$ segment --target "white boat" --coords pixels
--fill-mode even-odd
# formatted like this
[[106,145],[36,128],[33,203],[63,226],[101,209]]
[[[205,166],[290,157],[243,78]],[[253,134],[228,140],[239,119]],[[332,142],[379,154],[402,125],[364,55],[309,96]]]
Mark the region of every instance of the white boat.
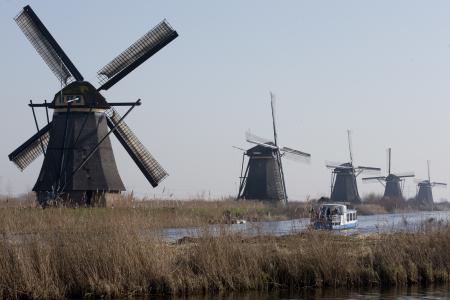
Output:
[[357,210],[348,208],[346,204],[332,203],[325,203],[327,204],[322,204],[312,209],[311,221],[311,225],[316,229],[339,230],[356,228],[358,223],[357,216]]

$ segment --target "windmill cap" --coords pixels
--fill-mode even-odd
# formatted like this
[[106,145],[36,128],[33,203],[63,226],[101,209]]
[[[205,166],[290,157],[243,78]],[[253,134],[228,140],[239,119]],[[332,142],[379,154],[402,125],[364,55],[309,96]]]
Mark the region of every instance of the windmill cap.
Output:
[[386,181],[400,181],[400,179],[397,175],[391,174],[390,174],[386,177]]
[[[272,155],[273,152],[277,150],[266,147],[259,145],[257,145],[247,150],[247,155],[252,156],[263,156]],[[268,145],[274,146],[276,145],[272,142],[267,142]]]
[[420,186],[430,186],[431,184],[432,183],[428,180],[424,180],[420,182],[417,184]]
[[[86,81],[75,81],[66,86],[61,90],[56,93],[52,102],[49,108],[56,108],[67,107],[67,103],[71,102],[72,107],[76,107],[97,108],[106,109],[110,107],[110,106],[105,99],[97,90],[93,85]],[[75,99],[76,101],[70,102]],[[62,100],[60,99],[62,94]]]

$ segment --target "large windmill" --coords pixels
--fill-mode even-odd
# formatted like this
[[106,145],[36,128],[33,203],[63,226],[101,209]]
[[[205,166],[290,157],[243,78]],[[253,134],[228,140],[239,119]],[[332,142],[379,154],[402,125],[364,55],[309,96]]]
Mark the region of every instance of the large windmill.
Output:
[[351,138],[351,134],[350,130],[347,130],[348,136],[349,153],[350,161],[346,163],[330,163],[326,164],[326,167],[332,169],[331,191],[331,195],[330,200],[334,202],[349,202],[355,204],[361,203],[361,199],[358,191],[356,178],[364,171],[380,171],[380,168],[360,166],[354,166],[353,155],[352,151]]
[[438,182],[432,182],[431,179],[431,175],[430,166],[431,162],[429,160],[427,161],[428,179],[424,180],[420,180],[418,183],[418,192],[416,196],[416,201],[420,206],[431,209],[433,208],[433,203],[434,203],[432,191],[433,187],[446,187],[447,185],[446,183]]
[[[244,151],[242,162],[238,199],[250,199],[287,202],[287,197],[286,188],[282,163],[282,158],[289,158],[295,160],[310,158],[310,154],[306,153],[287,147],[279,147],[278,144],[274,106],[274,96],[271,92],[271,105],[273,132],[274,136],[273,141],[259,137],[247,132],[246,137],[247,142],[257,145],[249,149]],[[244,172],[245,156],[249,157],[247,166]]]
[[[99,87],[95,88],[91,83],[84,81],[83,77],[31,8],[27,6],[14,18],[18,25],[28,39],[60,82],[61,90],[56,93],[52,102],[36,104],[31,101],[29,105],[33,111],[37,132],[8,156],[22,171],[39,156],[44,154],[44,161],[37,181],[33,189],[37,194],[38,200],[42,205],[53,200],[62,200],[82,204],[104,205],[109,193],[118,193],[125,190],[117,169],[109,137],[113,133],[154,188],[167,176],[166,172],[137,138],[123,120],[134,107],[141,104],[140,100],[133,102],[109,103],[99,91],[109,89],[141,64],[168,44],[178,36],[177,32],[164,20],[157,25],[109,63],[98,71]],[[47,123],[43,128],[39,128],[35,112],[35,107],[44,107],[47,114]],[[126,113],[121,117],[113,106],[128,106]],[[53,109],[53,116],[50,121],[48,109]]]
[[388,174],[385,176],[369,177],[363,178],[363,181],[369,182],[372,181],[377,181],[381,183],[385,188],[384,197],[394,199],[403,199],[403,195],[402,191],[403,189],[403,185],[405,178],[409,178],[415,176],[414,172],[399,173],[395,173],[395,174],[391,172],[391,162],[392,152],[390,147],[388,150]]

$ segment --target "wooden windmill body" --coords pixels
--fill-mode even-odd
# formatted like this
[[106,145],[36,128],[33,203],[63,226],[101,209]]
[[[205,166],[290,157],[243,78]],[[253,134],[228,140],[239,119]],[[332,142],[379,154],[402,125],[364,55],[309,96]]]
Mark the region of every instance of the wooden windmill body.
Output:
[[382,169],[374,167],[358,166],[354,166],[351,139],[351,134],[350,130],[347,131],[348,139],[349,153],[350,157],[350,161],[346,163],[330,163],[326,164],[326,168],[332,169],[331,189],[331,193],[330,200],[333,202],[348,202],[354,204],[361,204],[361,199],[358,190],[357,182],[357,178],[362,172],[369,171],[379,171]]
[[[271,104],[273,131],[274,137],[273,141],[259,137],[248,132],[246,134],[246,141],[257,145],[247,150],[243,150],[242,164],[238,196],[237,199],[258,200],[262,200],[266,201],[287,203],[287,198],[286,187],[282,162],[283,157],[297,160],[302,158],[308,160],[311,155],[288,147],[279,147],[276,127],[274,103],[274,96],[271,92]],[[245,157],[249,157],[246,169],[244,170]]]
[[[84,81],[83,77],[31,8],[26,5],[15,19],[20,28],[55,75],[59,79],[62,89],[55,94],[53,101],[37,104],[30,101],[29,105],[33,111],[37,133],[10,154],[8,158],[23,170],[43,153],[44,159],[37,181],[33,188],[37,195],[38,201],[43,205],[53,202],[90,205],[105,205],[108,195],[119,193],[125,189],[117,168],[110,138],[113,133],[154,188],[168,175],[165,171],[142,144],[123,120],[133,108],[140,105],[142,101],[112,103],[107,101],[101,93],[102,90],[107,90],[178,36],[165,20],[152,29],[98,72],[100,86],[96,89],[91,83]],[[44,107],[47,114],[47,124],[40,129],[35,112],[36,107]],[[120,106],[129,107],[122,117],[114,107]],[[54,111],[51,119],[49,115],[49,109]]]
[[368,182],[372,181],[376,181],[382,184],[385,188],[383,196],[385,198],[395,199],[400,200],[404,200],[403,193],[403,183],[406,178],[410,178],[415,176],[414,172],[394,173],[392,171],[392,151],[390,147],[388,150],[388,174],[385,176],[367,177],[363,178],[363,181]]

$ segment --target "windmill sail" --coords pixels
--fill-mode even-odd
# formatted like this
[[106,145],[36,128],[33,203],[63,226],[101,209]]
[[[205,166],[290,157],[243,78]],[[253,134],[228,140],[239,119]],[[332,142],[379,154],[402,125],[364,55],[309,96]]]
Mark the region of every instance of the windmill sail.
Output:
[[285,154],[290,154],[294,155],[299,156],[310,158],[311,156],[311,154],[307,153],[297,150],[287,147],[283,147],[282,146],[281,151],[285,152]]
[[297,150],[287,147],[283,147],[280,149],[282,152],[282,157],[293,161],[305,162],[309,163],[310,161],[311,155],[307,153]]
[[273,142],[268,139],[263,138],[253,134],[249,131],[248,130],[245,134],[246,140],[247,142],[255,144],[270,147],[268,148],[278,149]]
[[114,133],[122,145],[127,151],[136,164],[153,187],[156,187],[168,174],[160,165],[138,139],[124,121],[119,122],[121,117],[113,107],[106,112],[108,125],[111,129],[117,126]]
[[415,177],[415,173],[412,171],[409,172],[395,173],[392,174],[400,178],[402,178]]
[[334,162],[326,162],[326,167],[330,169],[344,169],[353,170],[353,168],[350,164],[346,163]]
[[31,8],[30,6],[25,6],[21,12],[15,17],[15,20],[18,25],[27,38],[57,78],[65,84],[67,84],[73,80],[82,81],[83,77],[62,49],[43,24]]
[[371,181],[386,180],[386,176],[378,176],[376,177],[367,177],[361,179],[364,181]]
[[42,148],[46,149],[49,141],[50,135],[49,133],[52,123],[49,123],[37,133],[24,143],[20,146],[8,156],[11,161],[22,171],[38,157],[43,153]]
[[373,167],[362,166],[358,166],[357,169],[367,171],[377,171],[375,172],[381,171],[381,168]]
[[97,72],[97,77],[101,86],[98,90],[107,90],[148,59],[168,44],[178,36],[178,34],[165,19],[156,26],[109,63]]

